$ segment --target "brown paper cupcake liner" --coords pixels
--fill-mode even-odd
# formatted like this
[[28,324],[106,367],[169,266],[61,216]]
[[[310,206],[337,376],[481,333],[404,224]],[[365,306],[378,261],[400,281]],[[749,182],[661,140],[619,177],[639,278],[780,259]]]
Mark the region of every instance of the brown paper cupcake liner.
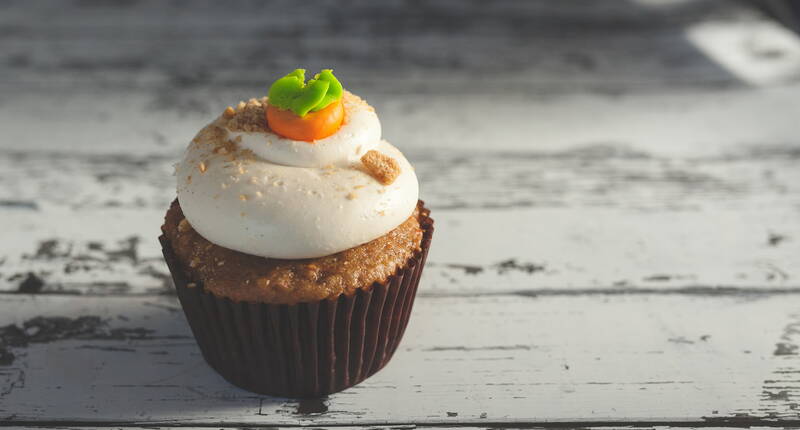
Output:
[[369,288],[360,288],[351,296],[342,295],[335,299],[289,305],[237,302],[205,292],[201,283],[190,279],[179,263],[168,241],[163,235],[159,238],[165,259],[170,269],[183,310],[205,360],[221,375],[232,384],[256,393],[286,397],[316,397],[340,391],[359,383],[385,366],[397,349],[408,322],[434,230],[430,212],[420,200],[420,218],[423,235],[421,250],[384,283],[375,283]]

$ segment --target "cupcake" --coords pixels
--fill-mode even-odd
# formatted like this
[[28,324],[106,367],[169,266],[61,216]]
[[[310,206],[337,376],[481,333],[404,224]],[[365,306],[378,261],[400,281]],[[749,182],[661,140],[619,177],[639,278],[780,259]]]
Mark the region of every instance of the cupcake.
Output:
[[381,124],[372,106],[345,90],[330,70],[324,70],[305,83],[305,70],[299,69],[272,83],[267,97],[251,99],[228,108],[195,136],[176,167],[177,197],[167,212],[160,240],[184,312],[206,362],[232,384],[257,393],[289,397],[313,397],[340,391],[364,380],[385,366],[396,350],[408,322],[433,232],[433,222],[418,195],[418,182],[413,168],[399,150],[381,138]]

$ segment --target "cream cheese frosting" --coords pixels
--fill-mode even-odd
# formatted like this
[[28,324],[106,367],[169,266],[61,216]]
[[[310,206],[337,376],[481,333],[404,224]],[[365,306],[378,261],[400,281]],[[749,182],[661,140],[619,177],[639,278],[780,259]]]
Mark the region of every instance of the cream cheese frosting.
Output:
[[[188,147],[181,162],[176,166],[178,199],[184,214],[194,229],[212,243],[249,254],[272,258],[294,259],[319,257],[339,252],[373,240],[396,228],[412,214],[418,200],[418,182],[413,168],[399,150],[381,138],[380,122],[373,109],[357,97],[348,94],[344,97],[345,123],[334,135],[311,143],[283,138],[269,131],[228,130],[220,117],[202,130]],[[400,167],[400,174],[391,185],[382,185],[366,171],[360,161],[361,155],[373,149],[395,159]]]
[[239,142],[242,147],[250,150],[263,159],[279,164],[302,167],[322,167],[326,165],[357,162],[366,152],[376,147],[381,139],[381,125],[376,113],[369,105],[355,97],[344,97],[343,102],[347,120],[336,133],[326,138],[317,140],[312,143],[288,139],[271,132],[228,131],[232,139],[240,138]]

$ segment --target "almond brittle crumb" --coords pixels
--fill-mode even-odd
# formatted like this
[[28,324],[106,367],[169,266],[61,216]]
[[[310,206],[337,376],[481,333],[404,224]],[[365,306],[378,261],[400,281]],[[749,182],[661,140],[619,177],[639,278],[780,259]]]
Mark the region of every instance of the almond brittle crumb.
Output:
[[228,106],[223,113],[223,117],[227,119],[230,119],[234,117],[236,113],[234,109],[230,106]]
[[369,150],[361,159],[363,164],[374,178],[384,185],[389,185],[393,183],[400,174],[401,170],[398,162],[393,158],[383,154],[375,150]]
[[[269,131],[266,120],[267,98],[261,99],[251,99],[246,102],[240,102],[235,109],[230,107],[223,113],[223,117],[227,119],[226,127],[232,131],[259,132]],[[229,116],[228,109],[233,113]]]
[[349,200],[355,200],[357,198],[357,194],[351,192],[347,194],[346,197]]
[[234,142],[227,138],[227,136],[223,136],[222,138],[212,140],[208,142],[212,147],[211,153],[218,155],[228,155],[227,159],[231,161],[235,159],[237,151],[237,146]]

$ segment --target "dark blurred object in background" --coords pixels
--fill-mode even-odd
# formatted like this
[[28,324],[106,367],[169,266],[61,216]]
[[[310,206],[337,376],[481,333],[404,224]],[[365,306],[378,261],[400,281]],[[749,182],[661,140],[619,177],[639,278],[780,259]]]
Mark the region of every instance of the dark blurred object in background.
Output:
[[765,10],[789,28],[796,32],[800,33],[800,1],[796,0],[761,0],[756,2]]

